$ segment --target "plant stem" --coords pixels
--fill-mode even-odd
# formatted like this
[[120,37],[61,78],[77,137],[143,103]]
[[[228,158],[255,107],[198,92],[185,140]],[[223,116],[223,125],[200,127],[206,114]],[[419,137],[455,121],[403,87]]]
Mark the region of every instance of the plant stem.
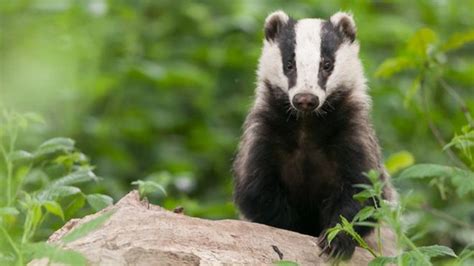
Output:
[[26,243],[27,240],[30,233],[32,220],[32,215],[31,210],[27,210],[26,219],[25,219],[23,235],[22,236],[22,243]]
[[374,257],[375,258],[379,256],[367,243],[356,231],[351,228],[352,229],[343,228],[343,231],[352,236],[360,246],[370,252]]
[[16,246],[14,242],[11,238],[8,233],[3,226],[0,226],[0,228],[2,231],[5,237],[12,248],[17,255],[18,259],[18,265],[23,265],[22,257],[21,253],[17,247]]
[[375,258],[377,258],[379,255],[361,238],[356,242],[359,242],[359,245],[369,251],[374,257]]
[[7,196],[7,206],[11,206],[12,202],[12,170],[13,166],[11,162],[8,157],[9,157],[7,152],[1,143],[0,144],[0,149],[5,162],[7,174],[6,194]]
[[377,243],[379,252],[382,257],[383,255],[382,243],[381,236],[381,228],[379,224],[377,227]]

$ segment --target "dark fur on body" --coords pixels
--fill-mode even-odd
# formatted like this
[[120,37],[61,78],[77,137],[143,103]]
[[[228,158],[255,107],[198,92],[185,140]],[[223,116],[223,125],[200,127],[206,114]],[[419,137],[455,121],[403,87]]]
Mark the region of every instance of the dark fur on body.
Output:
[[[350,220],[365,206],[371,202],[361,204],[352,198],[359,190],[352,185],[369,183],[368,179],[363,173],[373,169],[381,170],[379,150],[369,119],[366,104],[355,102],[351,97],[351,89],[342,89],[328,98],[322,109],[325,114],[299,114],[288,111],[290,107],[287,95],[277,88],[272,88],[270,82],[265,82],[266,90],[263,104],[255,107],[248,116],[244,126],[246,130],[242,140],[241,147],[234,164],[235,182],[235,201],[244,217],[252,221],[315,236],[319,236],[327,229],[339,223],[341,215]],[[331,244],[331,249],[344,259],[352,254],[356,244],[350,237],[340,233]],[[369,233],[370,227],[356,227],[357,232],[363,236]],[[324,237],[321,243],[322,248],[328,248]]]

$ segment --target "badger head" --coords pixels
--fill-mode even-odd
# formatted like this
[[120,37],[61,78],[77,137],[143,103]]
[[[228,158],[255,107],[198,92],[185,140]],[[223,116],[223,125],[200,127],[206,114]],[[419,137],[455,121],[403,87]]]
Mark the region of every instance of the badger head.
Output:
[[359,46],[356,40],[356,25],[351,15],[341,12],[334,14],[329,20],[315,19],[308,19],[294,20],[281,10],[269,15],[266,19],[264,28],[265,38],[261,57],[259,63],[258,78],[260,82],[271,85],[267,89],[276,90],[285,97],[294,109],[303,112],[310,112],[324,109],[325,103],[329,103],[330,98],[340,91],[346,91],[361,92],[360,95],[365,95],[365,81],[361,64],[358,56]]

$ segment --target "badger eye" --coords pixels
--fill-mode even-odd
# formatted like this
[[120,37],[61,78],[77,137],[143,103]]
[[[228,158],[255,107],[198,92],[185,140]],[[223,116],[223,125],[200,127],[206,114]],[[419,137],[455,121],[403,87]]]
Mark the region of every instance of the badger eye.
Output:
[[329,60],[323,60],[321,64],[322,64],[322,66],[323,70],[329,72],[327,71],[331,71],[333,67],[333,63]]
[[287,70],[293,70],[294,67],[293,60],[288,60],[287,64],[286,65]]
[[290,71],[294,70],[295,66],[295,53],[292,53],[291,56],[291,58],[287,61],[285,66],[288,71]]

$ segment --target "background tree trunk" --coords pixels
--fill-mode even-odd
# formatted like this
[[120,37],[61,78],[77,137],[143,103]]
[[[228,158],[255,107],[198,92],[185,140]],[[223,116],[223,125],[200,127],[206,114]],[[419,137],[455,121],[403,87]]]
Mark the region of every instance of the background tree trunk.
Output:
[[[320,250],[317,244],[317,238],[289,231],[249,222],[234,220],[221,220],[215,221],[191,217],[181,214],[172,212],[140,200],[138,192],[132,191],[116,204],[97,213],[83,218],[69,221],[65,226],[53,234],[49,239],[50,243],[62,243],[61,239],[80,225],[92,220],[109,211],[114,212],[101,226],[84,236],[65,244],[61,244],[64,248],[74,250],[83,254],[91,265],[140,265],[175,264],[179,265],[188,264],[193,265],[224,264],[269,264],[281,260],[287,260],[296,262],[301,265],[326,265],[330,264],[324,256],[320,257]],[[370,254],[358,247],[349,265],[365,265],[373,258]],[[47,259],[33,261],[30,265],[47,265]]]

